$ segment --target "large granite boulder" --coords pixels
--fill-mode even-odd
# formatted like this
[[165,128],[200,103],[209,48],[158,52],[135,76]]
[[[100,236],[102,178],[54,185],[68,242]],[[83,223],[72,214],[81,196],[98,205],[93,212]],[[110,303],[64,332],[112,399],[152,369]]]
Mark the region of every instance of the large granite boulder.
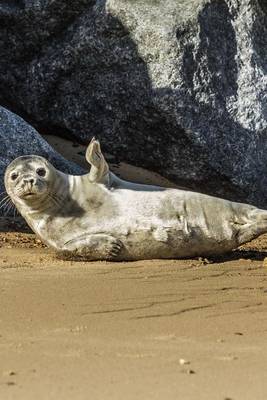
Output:
[[75,174],[79,174],[83,172],[81,168],[70,162],[65,159],[60,155],[40,136],[38,132],[34,129],[21,118],[2,107],[0,107],[0,193],[0,215],[5,214],[6,208],[1,206],[5,202],[1,202],[5,195],[6,195],[4,185],[4,173],[7,166],[13,159],[22,155],[31,154],[35,154],[40,155],[48,159],[55,166],[64,172],[67,172]]
[[164,0],[71,0],[14,0],[0,2],[0,102],[32,122],[39,130],[67,136],[71,135],[87,143],[93,134],[102,140],[103,147],[119,159],[154,170],[183,186],[210,193],[267,207],[267,104],[266,100],[267,38],[266,6],[264,0]]

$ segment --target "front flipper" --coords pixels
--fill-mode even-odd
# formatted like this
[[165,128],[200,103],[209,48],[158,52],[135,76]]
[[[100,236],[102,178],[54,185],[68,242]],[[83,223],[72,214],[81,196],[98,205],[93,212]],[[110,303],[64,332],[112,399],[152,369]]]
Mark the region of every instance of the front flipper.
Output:
[[102,234],[92,234],[90,235],[83,235],[67,242],[64,245],[64,247],[61,252],[64,255],[76,256],[85,258],[89,260],[111,260],[116,259],[122,249],[122,245],[121,241],[110,235]]
[[94,138],[93,138],[90,143],[87,149],[86,154],[86,159],[91,166],[91,169],[89,173],[89,178],[90,182],[95,183],[103,183],[108,186],[109,186],[109,167],[102,153],[99,141]]

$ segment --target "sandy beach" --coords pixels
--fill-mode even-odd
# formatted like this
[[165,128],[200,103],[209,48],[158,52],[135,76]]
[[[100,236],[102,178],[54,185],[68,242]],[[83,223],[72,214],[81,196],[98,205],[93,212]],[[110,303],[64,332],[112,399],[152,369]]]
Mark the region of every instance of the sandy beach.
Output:
[[0,398],[5,400],[88,399],[101,400],[110,399],[149,400],[162,399],[265,400],[267,391],[267,268],[264,260],[267,244],[267,236],[263,236],[240,251],[233,252],[222,260],[158,260],[124,263],[63,261],[58,259],[30,233],[17,233],[15,227],[13,232],[1,233],[0,238]]
[[[59,259],[48,249],[16,218],[0,218],[0,399],[7,400],[175,400],[266,400],[267,391],[267,264],[264,260],[267,255],[267,235],[261,237],[240,249],[218,259],[168,260],[156,260],[122,263],[65,261]],[[152,183],[170,184],[163,178],[134,167],[122,164],[111,166],[121,177]],[[65,156],[82,164],[84,147],[76,145],[71,149],[59,139],[48,138],[55,147],[64,148]]]

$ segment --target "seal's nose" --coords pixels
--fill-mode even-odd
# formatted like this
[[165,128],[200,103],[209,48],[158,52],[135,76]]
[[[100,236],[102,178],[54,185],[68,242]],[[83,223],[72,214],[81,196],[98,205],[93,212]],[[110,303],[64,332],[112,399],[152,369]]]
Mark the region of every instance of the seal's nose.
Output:
[[33,179],[35,178],[24,178],[23,181],[23,183],[28,184],[26,183],[31,183],[29,184],[33,185],[35,180]]

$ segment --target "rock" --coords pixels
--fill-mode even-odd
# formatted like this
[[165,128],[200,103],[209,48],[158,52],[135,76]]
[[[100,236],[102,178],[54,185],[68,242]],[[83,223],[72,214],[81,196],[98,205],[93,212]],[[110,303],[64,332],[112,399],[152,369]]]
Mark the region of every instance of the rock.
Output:
[[[54,150],[38,133],[35,129],[34,129],[21,118],[2,107],[0,107],[0,150],[1,148],[0,157],[0,193],[2,194],[0,197],[0,202],[5,194],[4,182],[3,181],[5,169],[10,162],[15,158],[22,155],[31,154],[35,154],[43,156],[49,160],[55,166],[62,171],[77,174],[82,173],[81,168],[70,162],[65,159]],[[3,207],[0,211],[0,215],[4,213]]]
[[173,0],[160,1],[150,0],[73,0],[69,2],[61,0],[16,0],[0,2],[0,102],[27,119],[43,132],[74,136],[85,143],[94,135],[102,140],[102,148],[121,160],[156,171],[177,183],[197,190],[266,207],[267,203],[267,106],[266,102],[267,36],[266,4],[264,0],[197,0],[193,1]]

